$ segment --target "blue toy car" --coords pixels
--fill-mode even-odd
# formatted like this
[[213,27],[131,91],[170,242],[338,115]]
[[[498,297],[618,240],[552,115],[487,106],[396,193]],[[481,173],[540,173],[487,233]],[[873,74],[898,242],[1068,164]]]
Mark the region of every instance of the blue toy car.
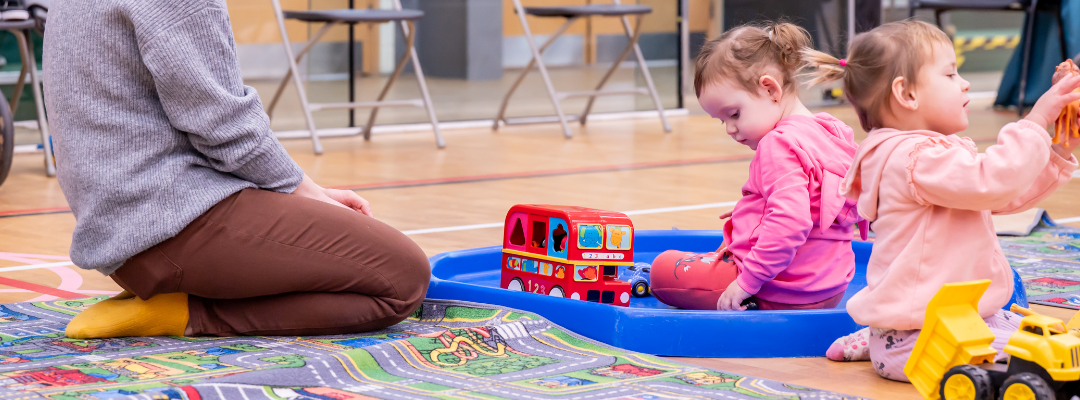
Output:
[[631,294],[635,297],[646,297],[651,295],[649,284],[650,280],[651,264],[638,262],[631,266],[619,266],[618,279],[630,283],[631,287]]

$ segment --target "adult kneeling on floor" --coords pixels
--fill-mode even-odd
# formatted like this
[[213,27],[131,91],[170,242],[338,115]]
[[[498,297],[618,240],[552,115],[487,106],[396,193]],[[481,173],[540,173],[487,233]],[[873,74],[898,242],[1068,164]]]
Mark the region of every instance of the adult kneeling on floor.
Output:
[[45,35],[44,64],[46,102],[54,131],[59,182],[77,220],[70,253],[75,265],[107,274],[126,291],[81,313],[66,327],[69,338],[171,335],[308,335],[353,333],[384,328],[405,319],[422,304],[431,274],[425,253],[404,234],[373,218],[367,201],[350,191],[324,189],[307,177],[276,140],[255,90],[243,84],[224,0],[109,1],[65,0],[52,6]]

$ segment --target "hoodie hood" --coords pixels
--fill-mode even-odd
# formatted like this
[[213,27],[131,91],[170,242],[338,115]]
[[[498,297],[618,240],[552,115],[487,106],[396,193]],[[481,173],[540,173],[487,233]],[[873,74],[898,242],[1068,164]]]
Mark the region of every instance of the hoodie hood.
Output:
[[849,172],[845,177],[839,188],[839,193],[847,198],[859,200],[857,208],[859,215],[870,222],[877,218],[879,190],[882,176],[886,162],[890,156],[900,144],[909,139],[924,139],[944,136],[943,134],[927,130],[903,131],[890,128],[879,128],[871,131],[868,136],[859,147],[853,163]]
[[[855,210],[855,199],[850,200],[841,195],[839,189],[843,179],[852,164],[859,147],[855,144],[853,129],[825,112],[810,116],[795,115],[784,119],[774,128],[774,132],[793,136],[800,147],[812,156],[814,165],[821,182],[821,200],[819,208],[819,225],[824,230],[835,222],[841,225],[849,225],[859,223],[860,218]],[[860,229],[865,240],[866,232],[865,224],[860,223]]]

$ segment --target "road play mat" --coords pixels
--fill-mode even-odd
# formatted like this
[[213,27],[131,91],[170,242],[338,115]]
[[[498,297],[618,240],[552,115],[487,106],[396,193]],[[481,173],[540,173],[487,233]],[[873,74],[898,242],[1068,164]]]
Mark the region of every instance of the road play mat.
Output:
[[360,335],[305,337],[255,337],[209,338],[156,337],[77,340],[64,338],[63,331],[71,316],[102,298],[0,305],[0,400],[33,399],[290,399],[585,399],[841,399],[849,396],[716,371],[613,348],[569,332],[536,315],[503,308],[455,301],[428,300],[411,318],[384,331]]
[[1055,225],[1045,216],[1027,236],[998,236],[1003,251],[1010,264],[1020,275],[1024,282],[1029,303],[1076,309],[1080,309],[1080,228]]

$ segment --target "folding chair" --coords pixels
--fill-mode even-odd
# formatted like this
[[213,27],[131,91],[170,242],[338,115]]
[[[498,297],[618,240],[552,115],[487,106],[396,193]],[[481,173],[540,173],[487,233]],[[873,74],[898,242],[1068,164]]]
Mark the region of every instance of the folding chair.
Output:
[[[500,123],[511,124],[504,116],[510,98],[535,64],[538,68],[566,138],[570,138],[572,135],[559,102],[567,98],[589,96],[584,112],[577,119],[583,126],[597,96],[636,94],[646,94],[650,96],[657,110],[665,132],[670,132],[671,128],[664,114],[663,108],[638,43],[641,23],[645,15],[652,12],[652,7],[640,5],[622,5],[619,0],[612,0],[614,4],[596,4],[580,6],[563,6],[523,7],[520,0],[513,0],[515,10],[524,29],[524,33],[533,57],[507,93],[493,122],[493,129],[498,130]],[[556,92],[541,55],[545,50],[579,18],[592,16],[607,16],[620,17],[628,44],[598,84],[594,90],[573,92]],[[647,87],[630,90],[621,90],[601,91],[603,87],[625,59],[631,50],[635,53],[637,62],[643,74]],[[553,33],[542,46],[537,46],[525,16],[567,18],[566,22]],[[628,15],[637,16],[635,27],[631,28]]]
[[[1026,26],[1021,58],[1021,75],[1019,81],[1018,112],[1021,117],[1025,109],[1025,96],[1029,66],[1032,53],[1032,36],[1036,13],[1039,6],[1039,0],[912,0],[909,4],[909,17],[914,17],[916,9],[932,9],[935,14],[935,21],[939,28],[943,29],[941,17],[944,12],[955,10],[1023,11],[1026,13]],[[1070,58],[1068,54],[1064,31],[1064,24],[1061,11],[1061,2],[1044,0],[1044,4],[1057,5],[1050,10],[1058,17],[1060,48],[1063,61]]]
[[[312,112],[326,109],[341,109],[372,108],[367,124],[363,127],[362,132],[365,140],[370,140],[371,130],[380,107],[425,107],[432,126],[438,148],[445,148],[445,143],[441,135],[423,73],[417,58],[415,47],[415,21],[424,16],[423,12],[418,10],[402,10],[400,0],[393,0],[393,9],[343,9],[300,11],[282,11],[280,0],[271,0],[282,36],[289,65],[289,71],[283,79],[268,107],[267,113],[270,117],[286,85],[291,78],[296,86],[306,122],[313,144],[315,154],[322,154],[322,148],[312,116]],[[299,75],[298,63],[330,29],[338,24],[377,24],[386,22],[397,22],[406,41],[406,50],[376,101],[362,102],[327,103],[309,103]],[[391,87],[399,77],[409,61],[411,61],[418,81],[422,98],[409,100],[384,100]],[[294,57],[284,22],[286,18],[307,22],[320,22],[325,23]]]

